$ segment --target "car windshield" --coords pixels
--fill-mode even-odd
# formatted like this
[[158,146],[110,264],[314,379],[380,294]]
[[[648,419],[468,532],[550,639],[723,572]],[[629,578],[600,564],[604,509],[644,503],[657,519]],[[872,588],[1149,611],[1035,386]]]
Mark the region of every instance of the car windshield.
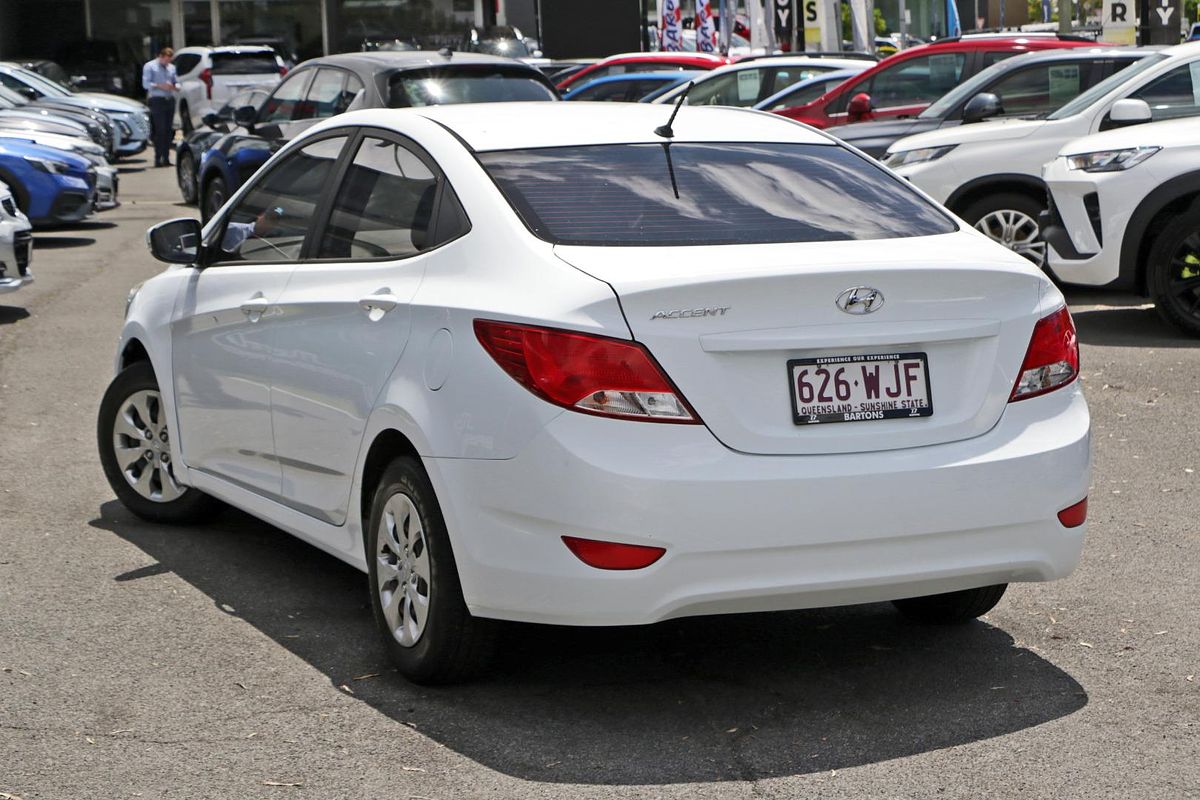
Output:
[[12,107],[17,107],[27,105],[30,101],[25,97],[19,93],[12,90],[7,87],[0,85],[0,105]]
[[33,87],[39,91],[52,97],[65,97],[71,95],[71,91],[55,83],[32,71],[25,69],[16,69],[18,79]]
[[484,152],[479,160],[528,227],[538,237],[556,244],[611,246],[661,246],[780,243],[897,238],[949,233],[957,227],[942,211],[877,164],[837,145],[733,142],[597,145]]
[[1050,120],[1062,119],[1080,113],[1112,90],[1170,58],[1170,56],[1161,53],[1147,56],[1137,63],[1115,73],[1097,84],[1048,116]]
[[277,74],[279,70],[274,54],[261,52],[243,53],[212,53],[212,70],[214,74],[231,75],[264,74]]
[[455,67],[401,72],[393,75],[389,82],[388,106],[394,108],[467,103],[556,100],[556,94],[530,70],[491,65],[480,67]]

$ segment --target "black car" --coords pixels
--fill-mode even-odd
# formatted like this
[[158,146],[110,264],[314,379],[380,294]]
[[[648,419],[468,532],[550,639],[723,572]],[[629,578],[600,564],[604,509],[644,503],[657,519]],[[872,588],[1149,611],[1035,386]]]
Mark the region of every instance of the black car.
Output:
[[551,101],[560,99],[552,83],[537,69],[514,59],[446,50],[436,51],[383,51],[340,54],[307,60],[286,76],[260,106],[248,105],[233,110],[234,127],[211,143],[199,161],[196,187],[202,218],[206,220],[284,143],[318,122],[351,109],[416,107],[442,104],[540,100]]
[[829,129],[831,134],[876,158],[882,157],[890,145],[902,138],[942,127],[1006,117],[1037,117],[1049,114],[1095,84],[1153,51],[1133,48],[1095,49],[1072,48],[1060,50],[1044,50],[1005,58],[981,71],[945,94],[916,117],[854,123]]
[[199,169],[204,155],[214,143],[236,126],[233,113],[237,108],[248,107],[259,108],[270,94],[270,89],[259,88],[246,90],[232,96],[225,105],[204,117],[204,125],[195,129],[180,142],[176,149],[176,163],[177,181],[184,203],[194,204],[199,200],[198,188]]
[[139,97],[144,93],[141,84],[141,73],[142,63],[138,58],[139,54],[132,45],[124,45],[108,40],[79,40],[62,44],[55,53],[55,59],[70,78],[73,85],[80,90],[112,93],[132,97]]

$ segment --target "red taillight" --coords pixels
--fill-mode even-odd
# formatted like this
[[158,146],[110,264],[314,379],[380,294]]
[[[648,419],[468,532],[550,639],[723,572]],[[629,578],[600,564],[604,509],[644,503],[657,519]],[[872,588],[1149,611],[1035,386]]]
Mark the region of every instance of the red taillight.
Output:
[[1058,518],[1060,522],[1064,527],[1071,528],[1077,527],[1083,524],[1086,520],[1087,514],[1088,500],[1086,496],[1083,500],[1058,512]]
[[288,71],[288,67],[280,65],[282,66],[279,66],[279,74],[281,77],[286,75]]
[[580,412],[636,420],[687,423],[698,423],[699,419],[646,350],[635,342],[562,330],[475,319],[474,326],[478,340],[505,372],[532,392],[552,403]]
[[211,69],[204,69],[198,78],[205,84],[207,99],[211,100],[212,98],[213,81]]
[[1072,382],[1079,374],[1080,359],[1076,330],[1069,312],[1065,306],[1037,321],[1018,377],[1010,397],[1010,402],[1038,396],[1062,387]]
[[615,570],[629,570],[645,568],[660,559],[666,553],[665,548],[608,542],[568,536],[563,536],[562,540],[575,556],[589,566],[600,569]]

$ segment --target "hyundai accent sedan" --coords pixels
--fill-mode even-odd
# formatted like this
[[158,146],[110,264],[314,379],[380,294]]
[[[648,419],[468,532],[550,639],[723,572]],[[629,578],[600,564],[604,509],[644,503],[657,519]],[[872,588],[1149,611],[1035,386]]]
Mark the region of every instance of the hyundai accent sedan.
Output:
[[102,464],[115,494],[135,515],[180,524],[202,518],[224,500],[365,571],[379,632],[402,673],[418,683],[460,680],[485,664],[500,619],[588,626],[644,624],[675,617],[888,601],[919,621],[962,622],[989,611],[1010,582],[1049,580],[1069,574],[1081,556],[1089,478],[1089,415],[1077,380],[1080,354],[1060,291],[1031,264],[956,220],[892,173],[825,134],[764,113],[720,108],[670,108],[620,104],[518,103],[352,112],[321,123],[283,148],[203,229],[193,219],[164,222],[147,233],[153,254],[174,265],[133,291],[97,427]]

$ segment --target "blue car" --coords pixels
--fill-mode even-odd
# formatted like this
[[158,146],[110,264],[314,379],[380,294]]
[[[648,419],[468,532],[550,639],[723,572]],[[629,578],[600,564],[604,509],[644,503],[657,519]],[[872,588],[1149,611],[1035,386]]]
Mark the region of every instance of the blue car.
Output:
[[649,95],[657,95],[690,80],[704,73],[696,71],[662,71],[658,72],[628,73],[611,75],[595,79],[569,91],[563,96],[563,100],[634,102],[640,102]]
[[19,207],[28,217],[35,228],[73,223],[82,220],[92,212],[95,197],[96,173],[88,160],[64,151],[13,139],[2,139],[0,143],[0,179],[10,187]]

